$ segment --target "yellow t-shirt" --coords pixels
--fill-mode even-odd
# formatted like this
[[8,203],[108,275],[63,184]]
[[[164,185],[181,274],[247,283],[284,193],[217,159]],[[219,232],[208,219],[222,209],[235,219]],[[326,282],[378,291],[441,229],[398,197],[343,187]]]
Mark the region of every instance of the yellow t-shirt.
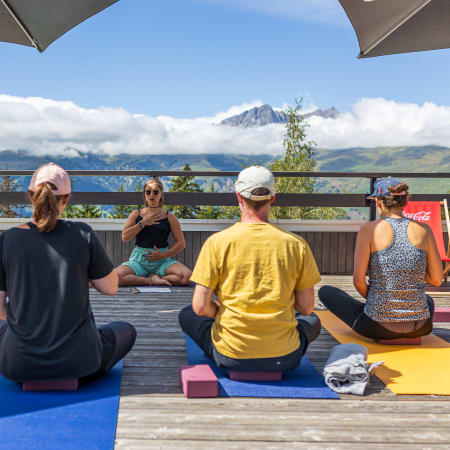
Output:
[[310,288],[320,280],[320,275],[308,244],[301,237],[268,223],[237,223],[229,228],[213,235],[204,243],[191,278],[196,283],[213,289],[220,303],[216,319],[211,331],[213,342],[217,350],[225,356],[238,359],[280,357],[295,351],[300,345],[294,309],[294,291]]

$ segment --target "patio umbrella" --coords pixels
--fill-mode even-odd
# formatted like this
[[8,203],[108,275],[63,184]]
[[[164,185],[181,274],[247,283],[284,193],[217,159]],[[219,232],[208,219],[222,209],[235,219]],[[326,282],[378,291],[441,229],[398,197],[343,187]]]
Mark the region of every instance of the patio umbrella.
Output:
[[359,58],[446,48],[450,47],[450,0],[339,0],[347,14],[356,32],[360,47]]
[[0,0],[0,41],[15,43],[35,47],[42,53],[51,43],[75,26],[119,0]]

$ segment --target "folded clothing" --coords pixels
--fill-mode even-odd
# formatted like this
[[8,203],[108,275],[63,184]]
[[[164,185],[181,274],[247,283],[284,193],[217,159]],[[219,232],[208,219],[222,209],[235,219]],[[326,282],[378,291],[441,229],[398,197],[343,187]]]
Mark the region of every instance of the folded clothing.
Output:
[[340,393],[347,393],[359,395],[364,395],[365,388],[369,381],[369,376],[371,371],[383,363],[382,361],[372,364],[370,367],[367,362],[368,349],[362,345],[351,343],[337,345],[332,349],[323,371],[326,384],[334,391]]

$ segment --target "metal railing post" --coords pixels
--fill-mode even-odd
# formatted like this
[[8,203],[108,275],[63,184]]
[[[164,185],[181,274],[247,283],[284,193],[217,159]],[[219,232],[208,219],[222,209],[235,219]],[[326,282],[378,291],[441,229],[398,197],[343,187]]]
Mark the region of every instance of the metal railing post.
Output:
[[[369,204],[370,211],[369,216],[369,220],[372,221],[376,220],[376,213],[377,215],[376,209],[376,205],[374,201],[370,201],[370,206]],[[375,181],[376,183],[377,179],[378,178],[372,177],[370,179],[370,189],[369,194],[373,193],[374,189]]]

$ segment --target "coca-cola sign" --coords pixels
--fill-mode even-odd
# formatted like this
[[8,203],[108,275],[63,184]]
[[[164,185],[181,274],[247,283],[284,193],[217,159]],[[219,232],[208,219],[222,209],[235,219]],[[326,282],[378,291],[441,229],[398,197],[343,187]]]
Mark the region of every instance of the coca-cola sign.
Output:
[[416,221],[423,222],[430,221],[431,219],[431,211],[429,211],[407,212],[403,211],[403,216]]

